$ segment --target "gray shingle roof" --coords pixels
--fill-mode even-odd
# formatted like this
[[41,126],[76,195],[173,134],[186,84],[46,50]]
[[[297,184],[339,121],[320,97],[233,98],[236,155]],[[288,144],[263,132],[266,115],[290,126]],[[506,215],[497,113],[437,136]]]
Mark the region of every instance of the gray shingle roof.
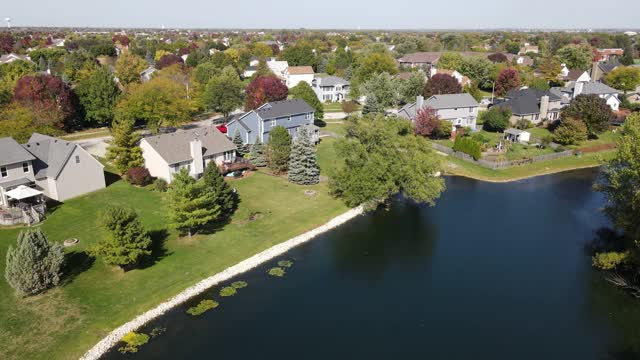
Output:
[[56,178],[59,174],[66,163],[69,157],[77,145],[63,140],[40,134],[34,133],[26,144],[22,146],[37,158],[33,163],[35,176],[38,179],[49,177]]
[[26,161],[35,160],[35,157],[27,151],[19,144],[13,139],[8,137],[0,138],[0,166],[18,163]]
[[305,113],[309,113],[315,110],[303,100],[299,99],[291,99],[293,100],[288,100],[272,102],[263,105],[263,106],[256,110],[256,112],[263,120],[276,118]]
[[510,99],[522,96],[533,96],[539,100],[543,96],[549,96],[549,101],[556,101],[561,100],[561,97],[556,94],[549,91],[527,88],[528,89],[511,90],[507,92],[506,98]]
[[197,139],[201,140],[203,149],[203,157],[211,156],[229,151],[236,150],[236,146],[224,135],[216,129],[211,129],[198,128],[189,130],[179,130],[173,133],[150,136],[143,139],[153,148],[157,151],[160,156],[169,164],[173,164],[192,160],[190,145],[191,141]]
[[342,85],[350,85],[350,82],[342,78],[335,76],[325,76],[327,77],[317,78],[318,84],[321,87],[332,87],[339,84]]
[[454,94],[434,95],[424,101],[424,105],[436,109],[460,108],[463,107],[478,107],[479,105],[475,99],[471,95],[467,93],[463,93],[461,94]]
[[538,103],[538,99],[533,93],[528,93],[528,94],[516,97],[508,100],[499,104],[502,107],[506,107],[510,109],[514,115],[523,115],[536,114],[540,112]]
[[609,86],[599,82],[585,82],[584,85],[583,89],[582,94],[606,94],[619,93],[619,91]]

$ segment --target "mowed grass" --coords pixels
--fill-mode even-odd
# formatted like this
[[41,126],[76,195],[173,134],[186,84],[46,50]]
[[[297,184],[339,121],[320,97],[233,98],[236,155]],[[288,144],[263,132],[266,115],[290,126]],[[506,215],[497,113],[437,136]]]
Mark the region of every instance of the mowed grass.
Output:
[[[325,113],[339,112],[343,112],[342,108],[342,104],[338,102],[332,102],[330,103],[323,103],[323,109]],[[358,104],[356,112],[357,111],[361,111],[362,110],[362,106]]]
[[[79,238],[80,244],[71,248],[71,258],[78,273],[67,277],[63,286],[34,297],[24,299],[16,297],[2,276],[0,289],[0,359],[68,359],[77,358],[113,329],[201,280],[261,251],[324,223],[333,217],[347,210],[346,206],[327,195],[326,183],[315,186],[305,187],[289,184],[282,178],[256,173],[244,179],[230,181],[231,186],[238,190],[241,202],[232,222],[216,233],[185,238],[167,229],[167,213],[162,194],[145,189],[133,187],[123,181],[118,181],[103,190],[69,201],[57,208],[41,226],[51,240],[58,242],[68,238]],[[155,253],[154,263],[147,263],[144,268],[124,272],[118,268],[105,265],[100,257],[92,261],[83,251],[104,238],[105,233],[97,223],[98,213],[108,204],[122,204],[135,208],[161,250]],[[6,252],[9,245],[14,243],[20,229],[2,229],[0,233],[0,271],[4,272]],[[304,195],[304,189],[318,190],[315,196]]]

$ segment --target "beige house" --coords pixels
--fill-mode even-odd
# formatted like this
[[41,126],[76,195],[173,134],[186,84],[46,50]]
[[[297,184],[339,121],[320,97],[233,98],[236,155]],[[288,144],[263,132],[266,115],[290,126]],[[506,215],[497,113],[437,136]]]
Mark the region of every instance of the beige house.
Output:
[[151,136],[144,138],[139,142],[142,150],[145,166],[153,177],[161,178],[170,183],[173,179],[175,173],[185,169],[195,178],[201,177],[207,165],[213,161],[219,166],[235,161],[236,155],[236,146],[224,135],[214,128],[198,128],[189,130],[179,130],[173,133]]

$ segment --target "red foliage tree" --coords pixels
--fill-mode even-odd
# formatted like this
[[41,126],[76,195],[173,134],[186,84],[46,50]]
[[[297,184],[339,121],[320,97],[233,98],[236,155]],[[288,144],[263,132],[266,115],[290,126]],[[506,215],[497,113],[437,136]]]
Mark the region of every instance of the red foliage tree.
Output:
[[445,74],[434,74],[425,85],[423,93],[425,97],[429,97],[433,95],[446,94],[453,94],[462,93],[462,88],[457,79],[452,76]]
[[506,55],[502,53],[495,53],[488,56],[488,59],[494,63],[504,63],[508,62],[508,59]]
[[513,68],[504,68],[499,74],[496,80],[495,87],[496,93],[498,96],[502,96],[506,95],[508,91],[519,88],[521,86],[521,82],[519,74],[517,70]]
[[438,116],[436,110],[430,107],[425,107],[417,111],[415,119],[415,134],[423,136],[433,136],[436,131],[440,125],[441,121]]
[[271,44],[270,46],[272,50],[273,55],[278,55],[280,52],[280,47],[276,44]]
[[162,69],[166,67],[168,67],[175,64],[182,64],[184,63],[183,59],[179,56],[174,54],[166,54],[161,57],[155,65],[156,69]]
[[248,86],[245,93],[245,110],[248,111],[255,109],[268,102],[284,100],[288,97],[288,89],[282,81],[273,76],[258,76]]
[[29,108],[38,114],[39,120],[45,125],[55,126],[61,128],[66,125],[70,125],[69,121],[72,119],[76,112],[77,106],[77,98],[68,85],[63,82],[60,78],[50,75],[44,74],[45,75],[24,76],[17,81],[14,91],[14,100],[21,105]]
[[115,43],[119,43],[123,46],[129,46],[130,42],[130,38],[125,35],[115,35],[112,37],[112,41],[115,45]]
[[178,55],[180,56],[190,54],[192,50],[198,49],[198,45],[197,44],[192,42],[187,47],[181,48],[178,51]]
[[0,51],[3,53],[10,53],[13,49],[15,42],[15,41],[11,33],[7,32],[1,32],[0,35]]

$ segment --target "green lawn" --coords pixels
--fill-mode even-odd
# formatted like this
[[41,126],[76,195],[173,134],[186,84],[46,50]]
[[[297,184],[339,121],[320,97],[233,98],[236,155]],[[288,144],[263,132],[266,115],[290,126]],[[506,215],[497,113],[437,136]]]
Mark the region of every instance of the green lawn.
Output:
[[346,131],[344,125],[344,123],[338,123],[332,122],[334,123],[326,123],[326,125],[320,129],[323,130],[334,133],[339,135],[344,136],[346,135]]
[[[2,276],[0,289],[0,359],[66,359],[77,358],[111,330],[199,281],[267,248],[313,228],[348,209],[344,205],[327,194],[326,183],[310,187],[305,187],[289,184],[282,178],[256,173],[246,179],[231,180],[231,185],[238,190],[241,200],[240,206],[231,223],[217,233],[180,239],[172,230],[166,230],[167,222],[162,194],[131,186],[123,181],[116,182],[105,189],[67,202],[57,208],[41,226],[52,241],[59,241],[74,237],[80,239],[80,244],[72,248],[71,257],[76,273],[67,277],[65,285],[35,297],[23,299],[15,297]],[[124,204],[136,208],[144,224],[151,232],[160,249],[154,263],[147,267],[126,272],[104,264],[99,257],[93,261],[83,252],[104,237],[105,233],[96,223],[97,214],[106,204]],[[14,243],[19,229],[0,229],[0,271],[4,270],[7,245]],[[318,189],[317,195],[311,197],[304,194],[304,189]],[[323,166],[332,161],[328,153],[320,157]],[[256,214],[260,214],[254,221],[248,219]]]
[[317,150],[318,164],[321,170],[321,174],[326,175],[335,167],[337,160],[337,155],[335,147],[336,139],[334,138],[325,137],[321,141],[318,146]]
[[[323,104],[324,110],[325,113],[338,112],[343,112],[342,108],[341,103],[337,102],[333,102],[329,103],[325,103]],[[356,111],[360,111],[363,107],[359,105]]]
[[93,129],[82,131],[71,133],[63,136],[60,138],[70,141],[81,140],[101,137],[110,136],[111,134],[109,128],[101,128],[97,129]]

